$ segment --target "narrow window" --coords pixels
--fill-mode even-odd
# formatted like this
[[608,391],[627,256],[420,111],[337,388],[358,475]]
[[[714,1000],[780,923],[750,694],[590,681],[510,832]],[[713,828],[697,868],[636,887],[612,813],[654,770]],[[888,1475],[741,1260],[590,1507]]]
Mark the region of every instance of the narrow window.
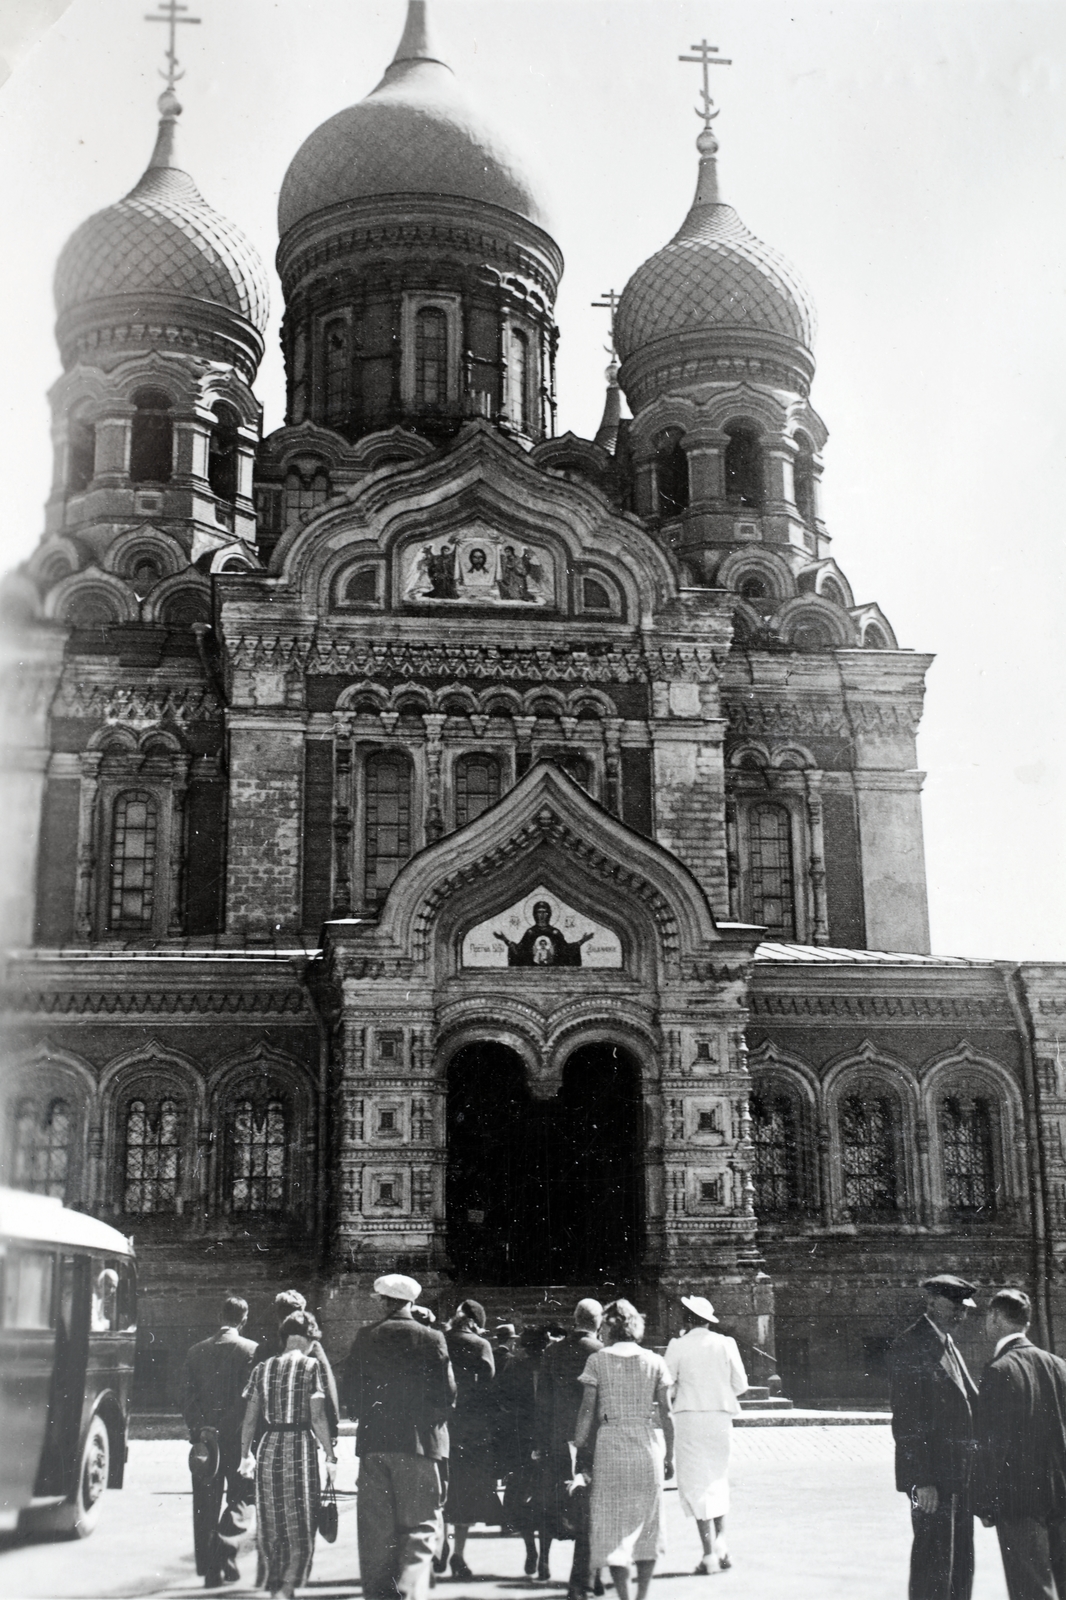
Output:
[[233,408],[223,403],[214,406],[215,423],[209,440],[208,477],[210,486],[215,495],[224,500],[233,501],[237,495],[239,484],[239,417]]
[[14,1187],[64,1200],[66,1196],[72,1134],[70,1107],[65,1100],[56,1098],[43,1107],[31,1100],[24,1100],[18,1106],[15,1116],[15,1143],[12,1166],[12,1182]]
[[682,435],[679,429],[668,429],[660,438],[655,458],[656,480],[659,514],[666,517],[678,515],[688,506],[690,496],[688,462],[681,440]]
[[529,343],[527,334],[512,327],[510,337],[511,352],[510,369],[511,395],[511,411],[513,423],[524,432],[528,432],[530,411],[528,387],[529,383]]
[[330,478],[324,466],[303,471],[291,469],[286,476],[285,491],[285,524],[288,529],[295,526],[308,514],[327,501],[330,496]]
[[415,400],[419,405],[434,406],[443,404],[447,398],[447,322],[445,312],[438,308],[426,307],[417,313],[415,325]]
[[82,412],[77,412],[70,419],[68,432],[67,487],[68,493],[80,493],[87,489],[94,475],[95,467],[95,424]]
[[752,1174],[756,1215],[765,1217],[782,1216],[798,1207],[799,1199],[796,1116],[794,1103],[787,1095],[753,1094],[750,1101],[753,1160]]
[[335,319],[326,324],[324,335],[325,421],[330,425],[337,426],[347,422],[349,402],[349,328],[345,319]]
[[794,485],[794,502],[801,517],[808,525],[813,525],[815,518],[815,485],[813,453],[810,443],[802,436],[797,436],[797,442],[799,449],[794,461],[793,471]]
[[743,506],[758,507],[762,501],[762,473],[760,440],[757,431],[749,425],[739,423],[727,425],[728,442],[725,455],[725,483],[727,500]]
[[132,482],[168,483],[171,479],[173,467],[173,429],[169,398],[165,392],[143,388],[132,397],[136,410],[131,423],[130,477]]
[[366,768],[365,847],[366,900],[371,904],[378,904],[384,899],[390,885],[411,854],[411,775],[409,763],[404,757],[388,753],[374,753],[367,759]]
[[993,1156],[992,1121],[988,1101],[982,1098],[956,1095],[947,1097],[941,1105],[940,1121],[946,1200],[949,1208],[957,1217],[990,1218],[997,1212]]
[[749,814],[749,870],[752,921],[764,925],[770,935],[786,939],[796,938],[792,845],[790,813],[784,806],[767,804],[753,806]]
[[147,1101],[140,1099],[130,1101],[126,1121],[124,1192],[124,1209],[128,1214],[145,1215],[176,1212],[178,1208],[181,1159],[180,1143],[181,1121],[179,1104],[175,1099],[163,1098],[155,1109],[154,1117]]
[[109,930],[115,932],[148,932],[152,929],[155,890],[158,811],[155,798],[146,791],[130,791],[118,795],[114,802],[110,864]]
[[241,1098],[234,1107],[231,1128],[232,1209],[234,1213],[279,1213],[285,1209],[286,1193],[286,1168],[289,1140],[284,1103],[279,1099],[271,1099],[262,1107],[249,1098]]
[[851,1095],[841,1103],[840,1130],[844,1206],[851,1221],[889,1221],[895,1216],[897,1207],[897,1177],[895,1132],[891,1101],[886,1097]]
[[460,828],[471,822],[500,799],[500,764],[494,756],[474,754],[461,757],[456,765],[455,779],[456,809],[456,827]]

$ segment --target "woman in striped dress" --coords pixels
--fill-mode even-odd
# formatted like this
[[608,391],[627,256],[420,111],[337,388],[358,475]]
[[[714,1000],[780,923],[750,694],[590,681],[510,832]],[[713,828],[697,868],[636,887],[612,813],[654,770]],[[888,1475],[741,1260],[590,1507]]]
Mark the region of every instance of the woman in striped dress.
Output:
[[[278,1331],[284,1350],[255,1367],[244,1393],[246,1408],[242,1432],[242,1472],[256,1471],[257,1538],[259,1555],[257,1585],[266,1587],[271,1596],[293,1597],[298,1586],[307,1582],[311,1569],[320,1493],[316,1438],[326,1454],[328,1476],[332,1481],[336,1466],[327,1417],[322,1376],[317,1362],[307,1352],[320,1334],[315,1319],[305,1312],[295,1312],[286,1318]],[[257,1457],[251,1458],[251,1447],[260,1419],[265,1426]]]
[[610,1565],[618,1600],[629,1600],[630,1566],[637,1564],[637,1600],[646,1599],[657,1557],[663,1553],[663,1481],[673,1475],[673,1423],[669,1404],[670,1377],[662,1357],[639,1348],[644,1329],[643,1318],[627,1300],[620,1300],[607,1307],[601,1331],[607,1346],[591,1355],[579,1380],[586,1386],[576,1426],[575,1444],[579,1452],[596,1429],[590,1505],[591,1536],[590,1569]]

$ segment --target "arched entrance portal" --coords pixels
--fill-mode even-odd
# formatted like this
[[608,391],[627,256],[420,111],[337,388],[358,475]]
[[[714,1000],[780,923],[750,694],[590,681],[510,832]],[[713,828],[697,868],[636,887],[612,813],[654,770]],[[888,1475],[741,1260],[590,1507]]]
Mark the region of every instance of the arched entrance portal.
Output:
[[517,1054],[502,1044],[484,1040],[460,1050],[449,1065],[447,1205],[448,1248],[455,1269],[462,1278],[495,1283],[595,1283],[628,1276],[639,1257],[643,1206],[640,1153],[640,1074],[636,1063],[622,1048],[603,1043],[581,1047],[567,1061],[558,1098],[535,1101],[528,1091],[524,1066]]

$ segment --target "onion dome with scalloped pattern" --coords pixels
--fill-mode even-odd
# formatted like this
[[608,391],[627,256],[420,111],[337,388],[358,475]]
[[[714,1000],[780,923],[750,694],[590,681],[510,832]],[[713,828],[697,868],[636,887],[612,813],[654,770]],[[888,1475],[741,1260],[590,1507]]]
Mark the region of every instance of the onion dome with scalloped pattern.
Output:
[[749,371],[806,391],[814,370],[812,350],[815,330],[814,303],[800,276],[782,255],[752,234],[731,206],[719,201],[715,160],[716,142],[709,130],[699,136],[700,174],[695,201],[676,237],[635,271],[621,295],[615,323],[616,344],[623,363],[620,380],[634,410],[647,404],[659,394],[715,377],[715,369],[736,374],[738,360],[749,364]]
[[155,150],[143,177],[123,199],[88,218],[69,239],[58,260],[54,289],[59,320],[56,332],[66,365],[90,343],[97,351],[109,338],[127,351],[136,347],[147,328],[172,330],[178,344],[233,361],[253,374],[261,357],[269,304],[267,282],[261,257],[240,230],[206,203],[192,179],[176,162],[173,131],[181,108],[170,89],[160,99],[161,120]]

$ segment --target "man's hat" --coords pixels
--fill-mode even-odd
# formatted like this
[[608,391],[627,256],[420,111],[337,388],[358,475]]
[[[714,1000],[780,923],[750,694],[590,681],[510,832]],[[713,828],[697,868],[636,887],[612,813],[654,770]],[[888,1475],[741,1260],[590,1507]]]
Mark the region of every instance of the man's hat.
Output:
[[381,1276],[374,1282],[373,1289],[374,1293],[395,1300],[409,1302],[416,1300],[421,1293],[421,1285],[411,1277],[401,1274],[395,1273]]
[[203,1429],[198,1441],[194,1442],[189,1452],[188,1463],[190,1474],[198,1481],[204,1484],[212,1482],[219,1472],[220,1454],[217,1431],[211,1429]]
[[928,1292],[961,1304],[969,1308],[975,1308],[976,1304],[972,1297],[976,1292],[976,1286],[969,1282],[951,1274],[939,1274],[923,1281],[921,1287]]
[[495,1331],[495,1335],[498,1339],[511,1338],[516,1337],[516,1328],[514,1324],[509,1322],[497,1324]]
[[696,1316],[709,1323],[716,1323],[720,1320],[715,1315],[713,1306],[709,1300],[702,1296],[681,1296],[681,1304]]

